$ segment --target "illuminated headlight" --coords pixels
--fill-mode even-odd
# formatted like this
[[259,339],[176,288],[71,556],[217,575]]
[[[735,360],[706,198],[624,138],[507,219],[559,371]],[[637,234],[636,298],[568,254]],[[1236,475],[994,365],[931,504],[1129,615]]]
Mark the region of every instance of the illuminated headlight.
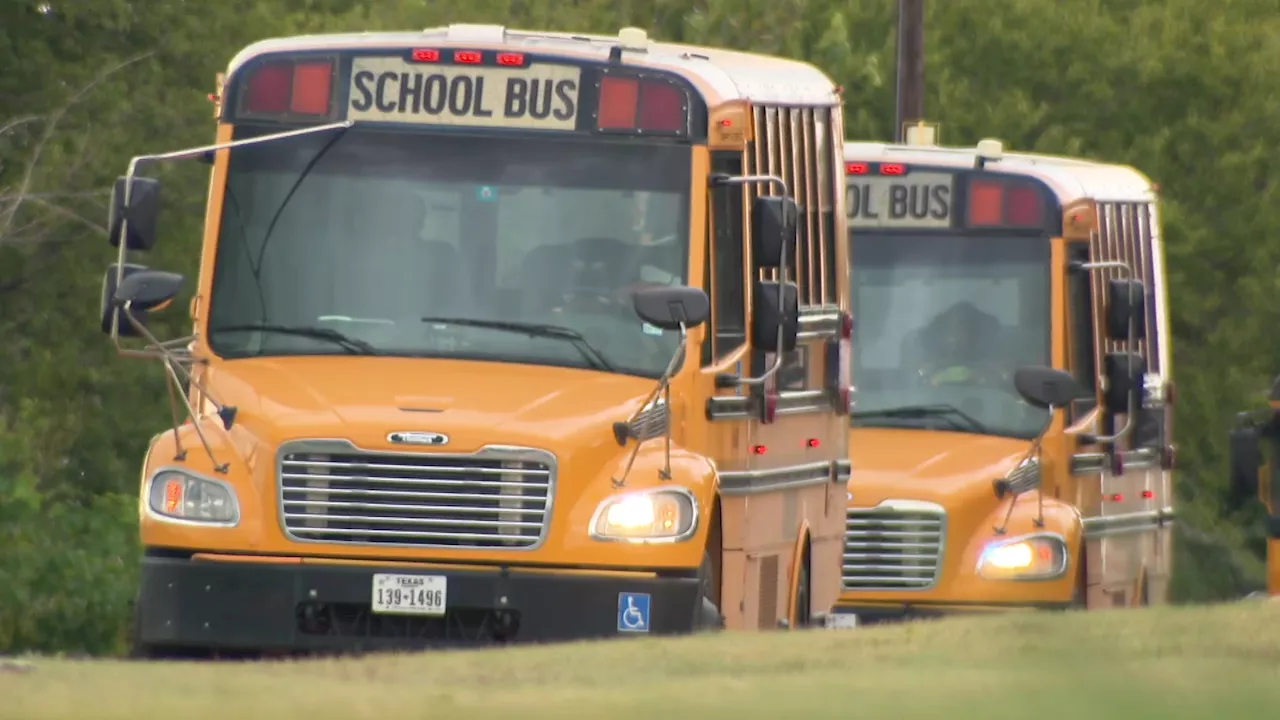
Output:
[[601,503],[595,512],[591,525],[591,535],[598,539],[642,542],[683,540],[691,536],[696,528],[697,518],[696,501],[688,491],[681,489],[649,490],[610,498]]
[[1067,569],[1067,546],[1062,538],[1051,535],[1037,535],[992,542],[985,547],[978,562],[978,574],[987,579],[1010,580],[1046,580],[1061,577]]
[[172,470],[165,470],[158,473],[152,478],[148,500],[150,509],[159,516],[197,523],[226,524],[237,524],[239,517],[238,503],[233,489],[225,483]]

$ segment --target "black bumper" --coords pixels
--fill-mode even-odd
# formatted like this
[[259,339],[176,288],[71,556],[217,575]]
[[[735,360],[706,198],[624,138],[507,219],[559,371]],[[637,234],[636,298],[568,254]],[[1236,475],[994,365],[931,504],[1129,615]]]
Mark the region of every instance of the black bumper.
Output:
[[933,605],[926,604],[906,604],[902,605],[839,605],[832,609],[832,614],[852,614],[857,616],[858,626],[894,623],[916,620],[933,619],[961,615],[986,614],[1015,611],[1038,610],[1064,610],[1069,608],[1068,604],[1022,605],[964,604]]
[[[418,648],[445,645],[482,645],[500,642],[554,641],[618,636],[678,634],[695,630],[695,610],[700,607],[699,581],[694,577],[650,578],[496,570],[489,572],[396,567],[205,561],[147,556],[143,558],[137,612],[137,642],[144,647],[198,648],[212,650],[295,651],[353,651]],[[375,614],[371,612],[373,574],[380,572],[447,576],[447,613],[438,617]],[[626,599],[639,610],[644,604],[648,595],[648,621],[641,630],[622,629]],[[638,610],[630,610],[627,619],[634,628]]]

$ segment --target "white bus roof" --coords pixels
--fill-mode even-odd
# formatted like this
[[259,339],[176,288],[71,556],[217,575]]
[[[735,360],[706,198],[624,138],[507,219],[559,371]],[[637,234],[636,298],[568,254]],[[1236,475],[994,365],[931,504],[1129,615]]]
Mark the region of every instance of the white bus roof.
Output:
[[[1155,202],[1159,188],[1142,173],[1129,166],[1045,154],[1004,152],[999,160],[988,160],[985,171],[1022,174],[1036,177],[1050,186],[1065,203],[1082,197],[1104,202]],[[885,161],[953,168],[973,168],[980,154],[975,148],[845,141],[845,162],[870,161]]]
[[613,36],[510,29],[497,25],[454,25],[413,32],[391,32],[306,35],[269,39],[253,43],[240,51],[227,66],[228,77],[247,61],[265,53],[325,50],[366,50],[392,48],[501,46],[533,52],[542,52],[607,63],[611,49],[625,40],[629,45],[639,43],[645,50],[624,52],[623,64],[672,71],[690,80],[701,91],[710,108],[731,100],[745,100],[751,103],[808,106],[839,106],[841,98],[833,81],[814,65],[778,57],[716,48],[649,41],[642,31],[629,28]]

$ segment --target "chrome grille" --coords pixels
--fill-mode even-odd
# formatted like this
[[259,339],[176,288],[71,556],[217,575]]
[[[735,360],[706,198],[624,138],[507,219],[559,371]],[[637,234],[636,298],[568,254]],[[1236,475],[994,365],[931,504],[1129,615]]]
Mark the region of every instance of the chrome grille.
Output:
[[345,441],[292,442],[280,450],[279,480],[282,524],[287,535],[297,541],[434,547],[530,549],[540,545],[548,526],[555,484],[555,459],[549,452],[523,448],[491,447],[470,455],[427,453],[390,453],[359,450]]
[[884,505],[874,508],[851,508],[847,510],[845,547],[843,559],[843,582],[845,590],[916,590],[931,587],[936,580],[940,568],[945,536],[945,512],[939,507],[921,503],[904,503],[899,506]]

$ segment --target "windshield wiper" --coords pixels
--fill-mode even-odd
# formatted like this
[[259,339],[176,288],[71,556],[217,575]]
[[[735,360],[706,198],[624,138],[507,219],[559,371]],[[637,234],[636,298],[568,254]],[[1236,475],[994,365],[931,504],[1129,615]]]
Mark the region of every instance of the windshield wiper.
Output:
[[352,354],[367,355],[378,355],[379,353],[375,347],[366,341],[352,337],[331,328],[300,326],[291,326],[263,323],[252,323],[222,326],[215,328],[211,328],[210,332],[235,331],[257,331],[293,335],[327,341],[340,346]]
[[460,318],[434,317],[423,317],[422,322],[440,323],[499,330],[525,334],[534,337],[563,339],[573,343],[586,361],[595,369],[614,372],[614,368],[597,349],[590,344],[581,333],[566,327],[548,324]]
[[875,410],[855,411],[850,415],[855,418],[908,418],[912,419],[937,417],[947,419],[956,429],[969,429],[980,434],[990,434],[989,430],[978,420],[956,407],[948,404],[935,404],[933,405],[923,405],[905,406]]

